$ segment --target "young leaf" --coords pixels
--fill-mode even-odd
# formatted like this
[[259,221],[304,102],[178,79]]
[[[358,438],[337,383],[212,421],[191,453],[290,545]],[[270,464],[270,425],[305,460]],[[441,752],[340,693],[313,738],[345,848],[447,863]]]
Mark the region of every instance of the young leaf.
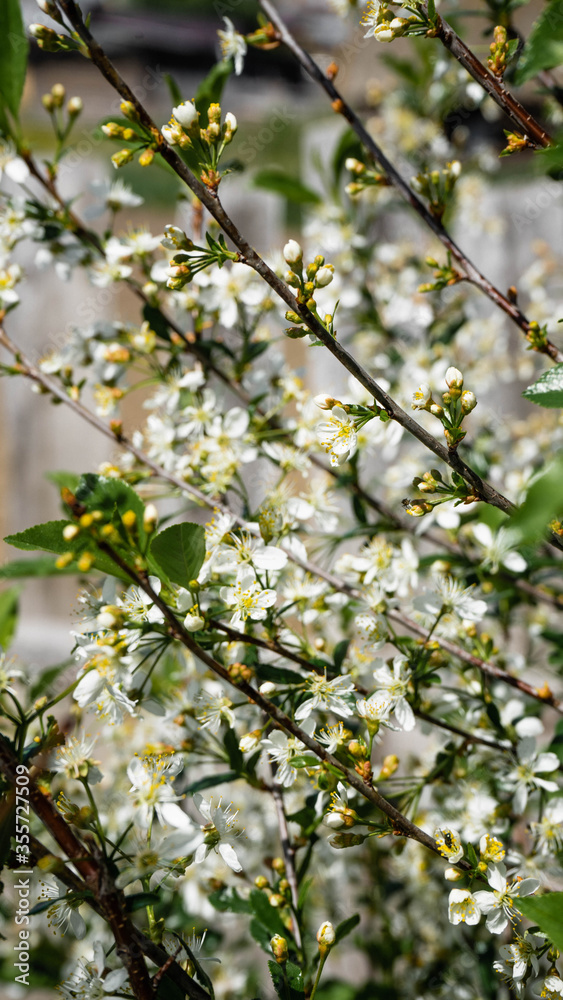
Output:
[[519,531],[522,541],[527,542],[537,541],[547,529],[550,520],[557,515],[563,513],[563,453],[559,453],[545,471],[534,480],[529,488],[524,502],[511,518],[510,525]]
[[21,587],[12,587],[0,593],[0,647],[6,650],[10,646],[16,629],[18,610],[19,595],[21,591]]
[[514,897],[514,904],[527,918],[535,922],[559,950],[563,952],[563,892],[551,892],[542,896],[524,898]]
[[552,0],[545,7],[533,27],[524,48],[515,76],[515,83],[519,86],[536,75],[539,71],[556,67],[563,62],[563,0]]
[[[87,549],[91,552],[96,547],[87,534],[80,534],[70,543],[63,538],[63,529],[73,522],[60,520],[48,522],[27,529],[14,535],[7,536],[3,539],[9,544],[20,549],[31,551],[43,550],[61,555],[72,549],[77,560],[81,553]],[[123,573],[105,553],[93,551],[95,558],[91,570],[115,576],[130,582],[129,577]],[[75,561],[66,569],[76,573],[80,572]]]
[[81,479],[76,492],[76,499],[86,507],[88,511],[100,510],[111,518],[116,511],[121,516],[130,509],[136,513],[139,542],[143,545],[146,535],[143,525],[144,511],[144,504],[136,492],[126,483],[120,480],[93,474],[85,474]]
[[170,580],[189,590],[190,581],[196,579],[205,558],[205,533],[202,526],[188,522],[170,526],[155,536],[152,541],[150,551],[154,560],[162,569]]
[[37,578],[70,574],[76,574],[78,570],[75,562],[61,569],[56,567],[56,559],[51,556],[41,556],[29,559],[15,560],[0,566],[0,579]]
[[354,914],[354,915],[341,922],[335,929],[336,938],[335,943],[337,944],[353,930],[360,922],[360,914]]
[[29,44],[24,30],[19,0],[3,0],[0,4],[0,37],[2,41],[2,57],[0,61],[0,105],[8,108],[13,118],[17,121],[26,72]]
[[558,408],[563,407],[563,364],[557,364],[542,374],[536,382],[529,386],[522,394],[526,398],[532,402],[547,408]]
[[319,195],[301,183],[300,179],[290,177],[282,170],[272,168],[260,171],[254,177],[253,182],[255,187],[275,192],[283,196],[289,201],[299,204],[318,203],[322,200]]
[[190,784],[183,790],[185,794],[193,795],[196,792],[202,791],[205,789],[237,780],[240,776],[236,771],[228,771],[204,777]]
[[252,910],[260,924],[268,931],[270,938],[275,934],[288,938],[288,932],[283,923],[277,910],[271,906],[268,897],[261,891],[257,889],[252,889],[249,898],[249,902]]

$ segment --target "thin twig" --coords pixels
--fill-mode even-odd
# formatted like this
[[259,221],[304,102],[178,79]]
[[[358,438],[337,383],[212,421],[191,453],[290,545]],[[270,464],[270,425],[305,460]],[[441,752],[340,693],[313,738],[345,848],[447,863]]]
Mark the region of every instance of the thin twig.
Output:
[[[280,39],[291,51],[306,71],[325,91],[330,98],[334,110],[346,119],[365,147],[384,171],[390,182],[427,225],[462,267],[468,280],[478,288],[511,318],[514,323],[527,335],[530,331],[530,322],[517,305],[492,284],[475,266],[452,238],[440,222],[417,196],[370,135],[359,118],[334,85],[309,54],[305,52],[290,32],[270,0],[260,0],[260,4],[276,30]],[[540,350],[557,362],[563,362],[563,354],[549,339]]]
[[[519,102],[505,86],[501,78],[494,75],[475,55],[457,34],[448,22],[439,16],[437,37],[457,60],[505,113],[526,135],[537,148],[544,148],[553,144],[553,139],[549,134]],[[428,15],[427,3],[420,3],[421,8]]]
[[276,782],[275,777],[271,786],[271,792],[276,811],[281,844],[285,865],[285,872],[290,888],[293,912],[293,934],[297,949],[301,952],[302,942],[299,921],[299,890],[295,865],[295,850],[291,843],[284,803],[282,787]]

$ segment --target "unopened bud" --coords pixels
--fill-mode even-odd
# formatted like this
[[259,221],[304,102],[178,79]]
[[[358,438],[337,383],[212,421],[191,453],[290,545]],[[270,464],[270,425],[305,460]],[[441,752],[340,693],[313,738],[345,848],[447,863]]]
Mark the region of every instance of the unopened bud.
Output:
[[330,950],[336,942],[336,936],[334,928],[331,922],[326,921],[321,924],[316,935],[320,950]]
[[288,958],[288,949],[287,940],[279,934],[275,934],[271,940],[270,943],[275,960],[278,964],[282,964],[286,962]]
[[472,411],[477,404],[477,400],[475,394],[471,391],[465,391],[462,393],[461,400],[461,405],[463,413],[468,413]]
[[463,878],[463,873],[452,867],[448,867],[444,872],[444,876],[446,880],[451,882],[455,882]]
[[303,253],[301,246],[294,240],[289,240],[284,247],[283,253],[285,261],[289,265],[300,265],[302,261]]
[[463,386],[463,375],[456,367],[449,367],[446,372],[445,379],[446,383],[450,389],[461,389]]
[[158,511],[155,505],[149,502],[145,509],[143,519],[143,524],[144,530],[148,533],[154,531],[158,518]]
[[326,410],[331,410],[335,405],[340,405],[339,401],[335,399],[331,396],[326,394],[320,394],[314,397],[315,404],[321,409]]
[[83,104],[82,99],[78,96],[74,96],[69,99],[67,106],[67,112],[70,117],[76,117],[81,114],[83,108]]

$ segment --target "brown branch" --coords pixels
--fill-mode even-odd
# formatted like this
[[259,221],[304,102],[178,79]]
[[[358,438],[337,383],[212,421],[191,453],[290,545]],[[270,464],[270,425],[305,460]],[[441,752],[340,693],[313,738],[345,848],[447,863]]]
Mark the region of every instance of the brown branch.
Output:
[[[50,832],[58,845],[71,860],[97,901],[103,916],[108,922],[115,940],[117,952],[128,973],[132,988],[137,1000],[153,1000],[153,993],[149,975],[142,954],[132,944],[134,927],[126,913],[126,902],[123,893],[116,889],[101,855],[93,843],[89,849],[81,842],[56,808],[51,798],[40,789],[34,777],[30,775],[28,784],[30,805],[43,824]],[[17,767],[20,762],[5,737],[0,737],[0,771],[12,786],[16,787]]]
[[[260,4],[276,30],[279,38],[290,50],[309,75],[321,86],[330,98],[334,110],[346,119],[366,149],[385,172],[390,182],[437,237],[462,267],[468,280],[477,287],[506,314],[527,336],[530,331],[530,322],[518,307],[482,274],[454,241],[438,219],[436,219],[403,178],[370,135],[357,115],[346,102],[331,80],[325,75],[309,54],[303,50],[288,29],[270,0],[260,0]],[[556,362],[563,362],[563,354],[549,339],[541,350]]]
[[[515,124],[526,134],[536,147],[543,148],[553,145],[553,139],[549,134],[519,102],[505,86],[502,80],[491,72],[475,55],[445,20],[439,16],[437,36],[443,44],[466,70]],[[421,3],[421,8],[428,15],[427,3]]]
[[[290,289],[247,242],[224,209],[217,196],[202,184],[189,170],[172,147],[168,146],[159,130],[84,24],[81,14],[73,0],[58,0],[58,4],[87,48],[93,62],[115,90],[135,107],[140,123],[150,133],[162,156],[176,173],[197,196],[241,253],[241,261],[253,268],[270,286],[293,312],[298,313],[308,328],[367,390],[387,413],[425,446],[464,478],[478,497],[507,513],[514,509],[513,504],[484,480],[460,458],[458,454],[440,443],[397,404],[375,381],[346,349],[328,333],[320,321],[302,304],[297,302]],[[515,307],[508,302],[513,313]]]
[[[192,1000],[210,1000],[209,994],[173,960],[171,961],[165,950],[156,944],[141,931],[134,926],[132,938],[139,950],[160,968],[152,980],[153,989],[158,983],[157,977],[166,964],[165,974]],[[89,887],[83,882],[60,860],[56,870],[57,878],[73,892],[82,893],[87,892]],[[52,857],[52,853],[34,836],[30,835],[30,846],[33,857],[39,861],[43,858]],[[96,899],[90,895],[84,901],[103,918],[104,914],[100,905]]]

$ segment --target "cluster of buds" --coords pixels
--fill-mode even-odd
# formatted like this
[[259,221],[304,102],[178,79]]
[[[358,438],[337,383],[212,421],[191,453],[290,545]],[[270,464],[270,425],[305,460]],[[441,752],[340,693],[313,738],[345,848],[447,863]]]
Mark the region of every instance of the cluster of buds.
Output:
[[[466,505],[476,502],[480,499],[471,489],[458,473],[453,472],[450,484],[446,482],[438,470],[433,469],[424,473],[422,477],[414,477],[413,484],[424,496],[424,500],[413,500],[407,499],[402,501],[406,511],[412,516],[423,516],[444,502],[453,501],[455,506],[462,504]],[[432,500],[428,500],[427,496],[432,496]]]
[[366,189],[372,187],[378,187],[389,186],[389,181],[386,175],[371,168],[361,161],[352,157],[348,157],[345,162],[345,167],[353,176],[355,180],[346,185],[345,191],[351,197],[358,195]]
[[217,265],[220,269],[228,260],[238,261],[238,254],[227,249],[225,239],[222,233],[216,241],[210,233],[206,233],[207,247],[198,246],[178,227],[167,224],[164,228],[164,238],[161,242],[164,248],[179,251],[169,260],[167,287],[177,291],[192,280],[195,274],[210,266]]
[[423,171],[411,179],[411,185],[414,190],[428,201],[430,211],[435,218],[441,219],[450,201],[457,181],[461,173],[461,163],[457,160],[448,162],[442,170]]
[[389,4],[380,0],[369,0],[367,9],[361,20],[362,25],[368,28],[365,37],[371,37],[380,42],[392,42],[395,38],[407,35],[423,35],[427,37],[433,37],[438,33],[440,22],[436,12],[434,0],[429,0],[426,10],[419,6],[415,1],[405,0],[401,3],[401,7],[409,12],[409,17],[398,17],[393,11],[389,10]]
[[477,405],[476,395],[471,391],[463,390],[463,374],[454,367],[449,367],[446,372],[445,379],[448,388],[442,395],[442,406],[433,399],[431,387],[426,383],[421,384],[413,394],[412,401],[412,408],[428,411],[440,420],[444,427],[444,432],[449,449],[454,450],[467,433],[460,428],[464,419]]
[[192,102],[187,101],[173,108],[171,120],[160,130],[169,145],[177,145],[183,150],[194,154],[200,169],[201,180],[211,190],[216,190],[225,172],[221,173],[218,168],[221,156],[225,148],[232,140],[238,128],[236,116],[229,112],[221,123],[221,107],[219,103],[213,103],[208,107],[206,127],[200,124],[200,113]]
[[[63,107],[66,96],[66,91],[62,84],[58,83],[53,85],[50,92],[43,94],[41,100],[43,106],[48,113],[52,115]],[[66,110],[69,121],[76,119],[83,110],[83,103],[80,97],[74,96],[67,101]]]
[[153,161],[157,148],[157,144],[148,130],[141,124],[137,110],[134,104],[128,101],[123,101],[120,106],[121,112],[130,125],[126,125],[112,121],[108,122],[102,126],[102,130],[108,138],[133,143],[139,143],[136,147],[123,149],[112,155],[111,159],[114,167],[119,168],[132,161],[136,153],[139,153],[138,161],[140,166],[149,166]]
[[[36,41],[39,47],[43,50],[49,52],[82,50],[85,55],[86,51],[79,41],[75,41],[73,38],[66,34],[60,34],[54,30],[40,23],[32,23],[28,29],[29,33]],[[54,20],[61,20],[57,17],[50,10],[45,12],[50,14]],[[58,15],[58,11],[54,5],[51,5]]]
[[547,325],[540,327],[536,321],[529,322],[528,330],[526,334],[526,338],[529,342],[530,346],[527,350],[535,350],[540,352],[544,352],[547,344]]
[[418,292],[425,293],[440,290],[458,283],[459,282],[465,280],[464,275],[451,266],[451,255],[448,251],[448,257],[447,264],[441,265],[433,257],[427,257],[425,261],[429,267],[435,268],[434,277],[434,281],[421,284],[418,288]]
[[533,142],[531,142],[527,136],[517,132],[512,132],[508,130],[503,130],[508,143],[498,156],[505,157],[520,152],[528,148],[535,148]]
[[494,29],[494,40],[490,46],[490,56],[487,62],[488,67],[492,73],[501,80],[507,68],[507,63],[518,47],[518,38],[508,41],[506,28],[498,24]]
[[[306,306],[309,311],[319,320],[331,336],[335,337],[334,324],[334,317],[336,310],[331,314],[327,314],[323,317],[319,316],[315,299],[315,291],[326,287],[332,282],[334,274],[334,268],[332,264],[326,264],[324,256],[318,255],[309,264],[304,265],[302,247],[292,238],[285,246],[283,253],[285,261],[289,269],[285,275],[286,283],[296,290],[296,296],[298,303]],[[309,333],[314,344],[320,343],[308,330],[302,317],[292,310],[288,310],[285,315],[286,320],[296,325],[285,330],[287,336],[293,339],[303,338]]]

